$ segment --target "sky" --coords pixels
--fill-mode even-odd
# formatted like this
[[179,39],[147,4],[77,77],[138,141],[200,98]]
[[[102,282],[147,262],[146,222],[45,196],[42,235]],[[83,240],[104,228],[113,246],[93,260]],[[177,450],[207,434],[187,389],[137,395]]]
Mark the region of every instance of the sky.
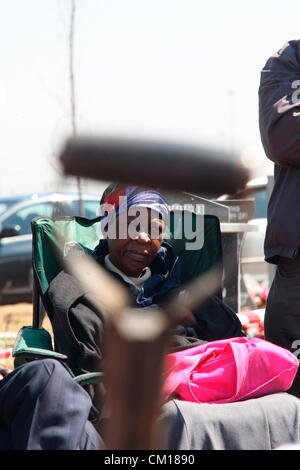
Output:
[[[238,153],[250,166],[252,177],[272,173],[272,165],[265,156],[261,145],[258,126],[258,89],[261,69],[270,56],[289,40],[300,38],[299,16],[300,0],[291,0],[286,4],[277,0],[226,0],[207,1],[197,0],[76,0],[74,52],[74,68],[76,99],[77,134],[110,135],[157,138],[170,141],[213,146]],[[68,41],[71,0],[0,0],[0,129],[1,137],[0,160],[0,195],[37,191],[68,190],[74,188],[74,179],[63,177],[57,156],[71,132],[69,57]],[[84,190],[88,192],[101,191],[106,183],[84,181]]]

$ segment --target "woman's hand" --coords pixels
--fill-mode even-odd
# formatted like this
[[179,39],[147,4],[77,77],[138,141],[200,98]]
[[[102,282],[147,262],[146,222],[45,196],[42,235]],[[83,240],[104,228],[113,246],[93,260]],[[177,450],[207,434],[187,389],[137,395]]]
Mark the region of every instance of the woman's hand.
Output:
[[187,325],[193,325],[197,323],[196,317],[195,316],[192,311],[191,311],[187,308],[181,308],[180,315],[181,319],[180,323]]
[[184,304],[185,299],[188,298],[189,293],[186,289],[182,291],[181,291],[178,296],[180,301],[180,323],[187,325],[193,325],[197,323],[197,320],[195,316],[191,310],[186,306]]
[[9,369],[4,366],[5,365],[0,364],[0,380],[1,380],[10,373],[13,371]]

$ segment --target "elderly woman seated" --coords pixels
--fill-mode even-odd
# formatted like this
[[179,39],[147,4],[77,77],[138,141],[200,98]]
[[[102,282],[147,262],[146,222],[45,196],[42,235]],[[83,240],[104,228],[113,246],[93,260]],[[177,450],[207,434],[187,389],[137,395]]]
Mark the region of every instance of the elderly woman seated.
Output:
[[[102,218],[101,225],[104,237],[95,249],[92,255],[98,263],[120,282],[127,287],[132,299],[132,306],[143,309],[156,305],[163,307],[170,297],[179,294],[183,291],[179,259],[171,246],[162,239],[168,216],[168,204],[157,191],[136,187],[112,184],[104,191],[101,201]],[[71,274],[62,270],[52,282],[48,291],[54,312],[50,319],[53,327],[57,351],[67,355],[70,367],[76,375],[86,372],[97,371],[99,367],[99,359],[103,359],[102,340],[105,323],[103,313],[97,309],[85,295],[83,289]],[[187,348],[208,341],[243,336],[240,322],[235,313],[218,298],[213,296],[201,308],[194,311],[187,311],[182,323],[174,329],[169,351]]]
[[[101,424],[103,416],[91,415],[94,410],[91,399],[84,389],[74,381],[69,369],[76,375],[86,372],[98,371],[103,357],[102,338],[105,324],[103,312],[99,311],[86,295],[84,289],[70,273],[62,270],[51,283],[48,294],[53,306],[51,318],[56,344],[56,350],[68,356],[67,366],[54,359],[34,361],[17,368],[12,372],[2,371],[3,378],[0,382],[0,449],[102,449],[104,445],[100,436],[91,422],[92,416],[96,419],[96,427]],[[101,221],[104,239],[100,241],[93,254],[98,263],[127,288],[131,294],[132,306],[142,309],[156,305],[163,307],[170,296],[180,295],[182,288],[179,260],[171,246],[162,240],[168,214],[168,206],[158,192],[135,187],[124,187],[111,184],[104,193],[101,200],[103,215]],[[300,406],[296,398],[282,394],[275,394],[247,402],[222,405],[208,405],[175,400],[168,401],[161,418],[168,420],[170,431],[168,445],[170,449],[206,449],[213,448],[246,449],[270,448],[285,442],[293,442],[299,428]],[[201,308],[186,312],[184,320],[174,329],[168,351],[178,351],[209,341],[243,336],[238,318],[218,297],[211,297]],[[95,388],[95,402],[101,409],[101,389]],[[133,215],[134,208],[140,211],[138,218]]]

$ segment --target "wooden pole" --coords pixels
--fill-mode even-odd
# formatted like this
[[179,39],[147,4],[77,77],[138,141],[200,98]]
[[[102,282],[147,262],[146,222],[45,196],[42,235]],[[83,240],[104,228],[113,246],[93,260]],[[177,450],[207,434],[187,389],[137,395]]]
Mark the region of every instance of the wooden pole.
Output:
[[[163,375],[164,355],[170,328],[166,328],[167,324],[163,325],[163,312],[151,311],[147,314],[139,309],[125,311],[120,318],[123,324],[112,322],[107,326],[107,338],[105,352],[106,357],[105,366],[105,388],[107,392],[107,404],[109,412],[109,418],[103,432],[104,442],[109,450],[139,450],[164,449],[166,444],[163,439],[164,434],[161,423],[157,423],[162,404],[161,389]],[[149,315],[145,323],[143,315]]]

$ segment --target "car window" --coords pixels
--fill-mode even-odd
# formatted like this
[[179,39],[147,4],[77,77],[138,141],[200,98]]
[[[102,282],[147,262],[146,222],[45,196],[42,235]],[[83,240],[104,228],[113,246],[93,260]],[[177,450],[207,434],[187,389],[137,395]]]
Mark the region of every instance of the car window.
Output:
[[0,203],[0,214],[4,212],[10,208],[12,206],[17,203],[21,201],[21,199],[16,199],[18,198],[12,199],[5,199],[1,198]]
[[33,218],[37,216],[47,216],[51,217],[53,210],[53,202],[46,202],[44,203],[34,204],[23,208],[10,215],[7,219],[3,220],[2,228],[15,228],[19,235],[30,234],[31,232],[31,227],[30,223]]
[[83,201],[83,205],[84,209],[85,217],[90,218],[94,218],[98,216],[99,214],[100,202],[98,201]]
[[[100,202],[96,200],[83,200],[83,203],[84,217],[91,219],[97,217],[99,214],[99,210]],[[71,213],[68,215],[79,215],[80,211],[79,205],[79,201],[77,200],[71,202]]]
[[4,212],[7,208],[8,207],[6,203],[1,202],[0,205],[0,214]]

